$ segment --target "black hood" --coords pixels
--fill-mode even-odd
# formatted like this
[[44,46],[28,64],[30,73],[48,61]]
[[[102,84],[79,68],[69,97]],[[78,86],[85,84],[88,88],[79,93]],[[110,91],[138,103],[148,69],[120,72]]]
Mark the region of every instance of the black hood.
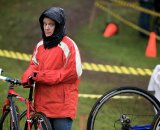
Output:
[[[64,10],[61,8],[57,7],[53,7],[51,8],[50,8],[44,11],[41,15],[39,19],[40,25],[42,32],[42,36],[44,43],[44,47],[46,48],[50,48],[56,46],[61,42],[62,38],[66,35],[65,32],[65,17]],[[43,21],[44,17],[50,18],[51,19],[55,21],[56,23],[55,31],[54,32],[51,36],[47,37],[45,35],[43,25]]]

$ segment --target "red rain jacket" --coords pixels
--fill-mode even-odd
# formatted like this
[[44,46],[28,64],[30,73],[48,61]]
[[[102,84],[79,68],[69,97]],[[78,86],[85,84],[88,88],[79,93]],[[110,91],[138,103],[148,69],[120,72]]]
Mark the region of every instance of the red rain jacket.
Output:
[[43,41],[40,41],[35,48],[30,64],[28,68],[24,73],[21,79],[23,83],[24,82],[27,82],[29,76],[33,74],[34,71],[38,72],[34,80],[36,81],[35,91],[34,98],[34,103],[36,110],[45,113],[47,117],[54,118],[60,118],[69,117],[74,120],[76,113],[78,98],[78,89],[79,79],[82,73],[82,68],[79,50],[78,49],[75,43],[69,37],[65,36],[58,46],[49,49],[45,49],[43,45]]

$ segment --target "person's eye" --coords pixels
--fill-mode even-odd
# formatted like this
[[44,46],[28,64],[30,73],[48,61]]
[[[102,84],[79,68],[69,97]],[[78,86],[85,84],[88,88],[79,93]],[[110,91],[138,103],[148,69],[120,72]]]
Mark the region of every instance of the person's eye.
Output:
[[51,23],[50,26],[54,27],[53,26],[55,25]]

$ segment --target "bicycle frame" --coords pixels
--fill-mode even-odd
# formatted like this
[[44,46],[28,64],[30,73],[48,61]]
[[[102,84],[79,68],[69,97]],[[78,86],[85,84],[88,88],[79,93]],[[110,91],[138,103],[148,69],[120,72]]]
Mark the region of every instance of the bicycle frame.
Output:
[[[23,126],[25,129],[26,130],[31,130],[32,126],[35,128],[38,128],[38,130],[42,130],[43,129],[47,130],[51,130],[52,128],[49,120],[43,112],[36,112],[36,111],[33,104],[33,97],[32,99],[35,83],[32,79],[32,76],[30,76],[28,80],[29,80],[30,84],[28,85],[27,83],[27,89],[29,86],[30,90],[29,93],[29,97],[27,98],[22,97],[19,93],[17,93],[14,89],[16,85],[22,85],[20,80],[16,79],[12,79],[8,77],[2,76],[2,70],[0,67],[0,80],[2,80],[7,82],[10,84],[8,88],[7,97],[2,107],[2,115],[0,121],[0,129],[6,128],[4,127],[6,126],[10,126],[10,129],[19,130],[21,129],[19,125],[19,118],[22,122],[23,117],[25,117],[25,125]],[[16,99],[21,102],[24,102],[26,107],[26,110],[20,114],[19,113],[18,108],[15,104],[13,98]],[[10,119],[9,122],[5,121],[8,117]],[[33,74],[36,75],[36,73]],[[8,123],[10,124],[5,124]]]
[[150,130],[151,125],[145,125],[143,126],[136,126],[132,127],[131,126],[132,130]]
[[[21,115],[24,115],[26,112],[26,119],[28,126],[28,130],[32,129],[31,128],[31,122],[30,118],[34,113],[35,115],[35,110],[32,103],[33,98],[32,100],[33,90],[33,86],[30,87],[29,98],[27,99],[23,97],[19,94],[15,92],[14,87],[15,84],[13,83],[11,83],[8,89],[7,96],[7,97],[2,107],[2,112],[4,113],[8,106],[10,106],[10,98],[13,97],[14,97],[20,101],[25,103],[26,105],[27,110],[22,113]],[[0,76],[0,79],[7,79],[7,77]]]

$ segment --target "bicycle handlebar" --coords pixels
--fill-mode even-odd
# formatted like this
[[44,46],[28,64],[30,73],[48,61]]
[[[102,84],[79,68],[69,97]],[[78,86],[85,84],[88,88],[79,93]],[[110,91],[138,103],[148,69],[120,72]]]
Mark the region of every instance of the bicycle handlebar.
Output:
[[21,81],[17,79],[12,79],[8,77],[2,76],[0,74],[0,80],[3,80],[12,84],[17,85],[21,85]]

